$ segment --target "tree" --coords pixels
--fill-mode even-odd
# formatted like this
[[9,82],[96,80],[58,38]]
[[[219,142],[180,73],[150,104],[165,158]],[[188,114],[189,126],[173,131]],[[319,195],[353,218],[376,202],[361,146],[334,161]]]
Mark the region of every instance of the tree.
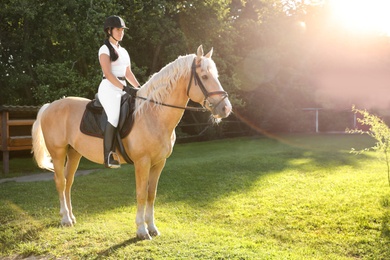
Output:
[[[149,75],[159,70],[169,62],[186,53],[192,53],[200,43],[211,46],[214,41],[221,46],[221,54],[227,38],[221,39],[221,34],[228,29],[225,24],[229,1],[152,1],[143,1],[69,0],[50,1],[36,0],[7,0],[1,10],[0,41],[0,83],[4,90],[0,98],[0,104],[27,105],[40,104],[69,95],[79,95],[91,98],[96,91],[101,75],[96,52],[103,41],[103,22],[108,15],[117,14],[124,18],[129,28],[122,45],[128,49],[132,58],[134,72],[141,81],[146,81]],[[223,71],[226,66],[221,66]]]
[[240,84],[239,85],[238,97],[245,103],[244,107],[238,109],[238,113],[252,124],[255,128],[270,131],[285,131],[291,129],[300,124],[297,113],[303,106],[313,106],[314,100],[311,81],[311,69],[312,63],[307,53],[308,43],[302,22],[306,18],[303,9],[307,7],[297,1],[289,1],[285,3],[281,1],[248,1],[244,3],[235,1],[235,7],[238,13],[234,25],[240,33],[239,39],[236,43],[236,49],[243,50],[236,70]]
[[79,94],[83,96],[92,97],[98,83],[99,75],[96,50],[102,42],[102,22],[106,18],[105,11],[117,12],[118,8],[115,4],[104,1],[97,2],[84,0],[79,1],[73,0],[48,1],[36,0],[32,1],[22,0],[7,0],[0,12],[2,22],[0,26],[1,68],[1,84],[5,90],[0,99],[1,104],[26,105],[41,104],[64,96]]

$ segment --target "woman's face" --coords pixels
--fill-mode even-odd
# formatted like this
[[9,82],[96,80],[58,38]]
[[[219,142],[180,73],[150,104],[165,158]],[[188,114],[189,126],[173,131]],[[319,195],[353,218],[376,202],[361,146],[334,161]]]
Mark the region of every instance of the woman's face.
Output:
[[123,39],[124,33],[124,28],[113,28],[112,31],[112,35],[116,40],[121,41]]

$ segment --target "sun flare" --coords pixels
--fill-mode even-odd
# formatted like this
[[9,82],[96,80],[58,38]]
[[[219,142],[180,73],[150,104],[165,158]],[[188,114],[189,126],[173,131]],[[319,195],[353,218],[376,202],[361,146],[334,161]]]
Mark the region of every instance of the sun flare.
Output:
[[332,10],[336,20],[341,26],[346,28],[346,29],[360,33],[378,33],[390,35],[390,17],[389,13],[390,7],[390,0],[329,0]]

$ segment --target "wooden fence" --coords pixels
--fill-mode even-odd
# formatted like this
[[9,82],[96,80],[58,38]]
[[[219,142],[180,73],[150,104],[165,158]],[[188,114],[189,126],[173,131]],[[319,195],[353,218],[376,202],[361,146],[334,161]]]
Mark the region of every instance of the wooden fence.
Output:
[[9,157],[10,151],[31,150],[32,144],[31,129],[36,117],[37,112],[40,107],[30,106],[0,106],[0,137],[1,141],[0,146],[0,150],[2,151],[3,165],[3,173],[9,173]]

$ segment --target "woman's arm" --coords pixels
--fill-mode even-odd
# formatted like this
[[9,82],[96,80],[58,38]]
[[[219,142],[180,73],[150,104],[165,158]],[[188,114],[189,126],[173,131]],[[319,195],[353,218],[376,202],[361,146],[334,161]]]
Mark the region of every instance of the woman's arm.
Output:
[[[99,56],[99,60],[101,67],[103,71],[104,76],[114,85],[119,88],[123,90],[123,84],[119,81],[117,77],[113,75],[113,74],[111,71],[111,63],[110,56],[104,53]],[[126,73],[127,75],[127,72]],[[127,76],[126,77],[127,79]]]
[[138,81],[134,75],[132,71],[130,66],[129,65],[126,69],[126,74],[125,76],[128,82],[134,87],[139,87],[140,85]]

